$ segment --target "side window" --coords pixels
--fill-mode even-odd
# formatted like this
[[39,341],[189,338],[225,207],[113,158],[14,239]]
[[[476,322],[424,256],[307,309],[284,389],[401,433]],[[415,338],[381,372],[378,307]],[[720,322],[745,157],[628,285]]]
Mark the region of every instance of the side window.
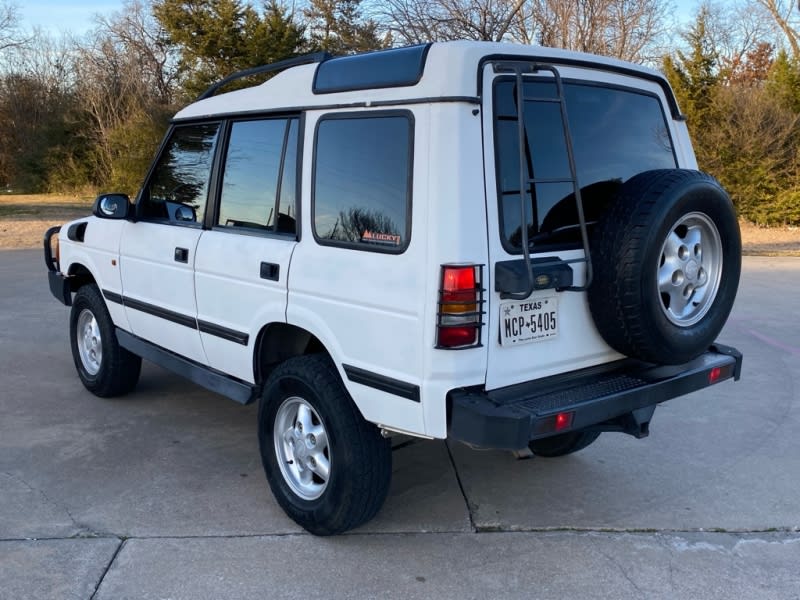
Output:
[[219,127],[218,123],[179,126],[175,128],[143,192],[138,209],[138,217],[144,220],[153,220],[179,224],[198,225],[202,223],[207,202],[210,176]]
[[[635,175],[646,170],[677,167],[664,113],[657,96],[626,89],[565,81],[566,108],[573,140],[575,162],[587,222],[596,221],[604,212],[620,185]],[[534,79],[524,83],[524,116],[525,146],[522,150],[526,177],[537,181],[525,188],[526,227],[533,245],[575,243],[580,240],[577,212],[559,104],[548,100],[558,99],[553,79]],[[520,151],[518,137],[515,80],[501,77],[495,84],[494,109],[498,196],[504,246],[511,252],[521,251],[520,170]]]
[[413,144],[413,118],[409,112],[397,113],[342,115],[323,117],[317,126],[312,191],[314,235],[320,243],[342,245],[363,250],[400,253],[408,246],[410,234],[411,180]]
[[238,121],[232,124],[230,138],[226,154],[217,224],[226,227],[240,227],[265,231],[292,233],[296,231],[295,215],[298,118]]

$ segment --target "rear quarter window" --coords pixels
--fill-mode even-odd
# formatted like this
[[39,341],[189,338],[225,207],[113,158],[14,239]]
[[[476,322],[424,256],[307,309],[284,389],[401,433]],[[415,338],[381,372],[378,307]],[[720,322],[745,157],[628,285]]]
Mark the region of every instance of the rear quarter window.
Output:
[[315,135],[314,166],[312,189],[312,220],[315,239],[321,244],[343,246],[360,250],[394,253],[402,253],[409,244],[411,232],[411,198],[413,143],[413,116],[405,110],[381,113],[349,113],[323,116],[318,123]]

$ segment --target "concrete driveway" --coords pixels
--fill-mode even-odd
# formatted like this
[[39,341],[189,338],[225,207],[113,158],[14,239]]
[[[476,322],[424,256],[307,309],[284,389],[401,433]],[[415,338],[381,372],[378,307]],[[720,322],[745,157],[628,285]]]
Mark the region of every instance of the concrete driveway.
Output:
[[747,258],[735,311],[720,340],[745,352],[744,377],[659,406],[647,440],[606,433],[587,450],[566,458],[517,460],[509,453],[475,451],[458,444],[423,442],[395,450],[392,489],[377,519],[348,535],[320,540],[303,532],[278,509],[262,474],[255,433],[255,407],[241,407],[146,362],[137,391],[123,399],[101,400],[85,391],[75,374],[68,344],[68,310],[50,297],[40,251],[0,251],[0,550],[0,599],[149,599],[394,597],[399,598],[800,598],[800,258]]

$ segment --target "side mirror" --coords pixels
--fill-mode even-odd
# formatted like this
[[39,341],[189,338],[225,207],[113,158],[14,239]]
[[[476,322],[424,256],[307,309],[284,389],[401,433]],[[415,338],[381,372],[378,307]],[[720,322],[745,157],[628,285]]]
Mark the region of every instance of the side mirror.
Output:
[[192,222],[196,221],[196,211],[192,207],[185,205],[181,204],[176,207],[174,215],[176,221],[183,222]]
[[96,216],[100,218],[111,219],[124,219],[128,217],[130,210],[130,201],[128,196],[124,194],[113,193],[99,195],[95,201],[92,212]]

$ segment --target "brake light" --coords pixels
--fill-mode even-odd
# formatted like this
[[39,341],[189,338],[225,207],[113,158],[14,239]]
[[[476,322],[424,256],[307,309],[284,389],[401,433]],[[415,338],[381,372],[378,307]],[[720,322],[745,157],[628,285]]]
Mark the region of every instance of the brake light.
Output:
[[722,369],[718,367],[713,367],[709,373],[709,384],[713,384],[720,380],[722,373]]
[[437,348],[466,348],[480,345],[480,333],[483,323],[482,318],[483,290],[481,286],[483,268],[479,265],[442,265],[439,295],[439,308],[437,318]]

